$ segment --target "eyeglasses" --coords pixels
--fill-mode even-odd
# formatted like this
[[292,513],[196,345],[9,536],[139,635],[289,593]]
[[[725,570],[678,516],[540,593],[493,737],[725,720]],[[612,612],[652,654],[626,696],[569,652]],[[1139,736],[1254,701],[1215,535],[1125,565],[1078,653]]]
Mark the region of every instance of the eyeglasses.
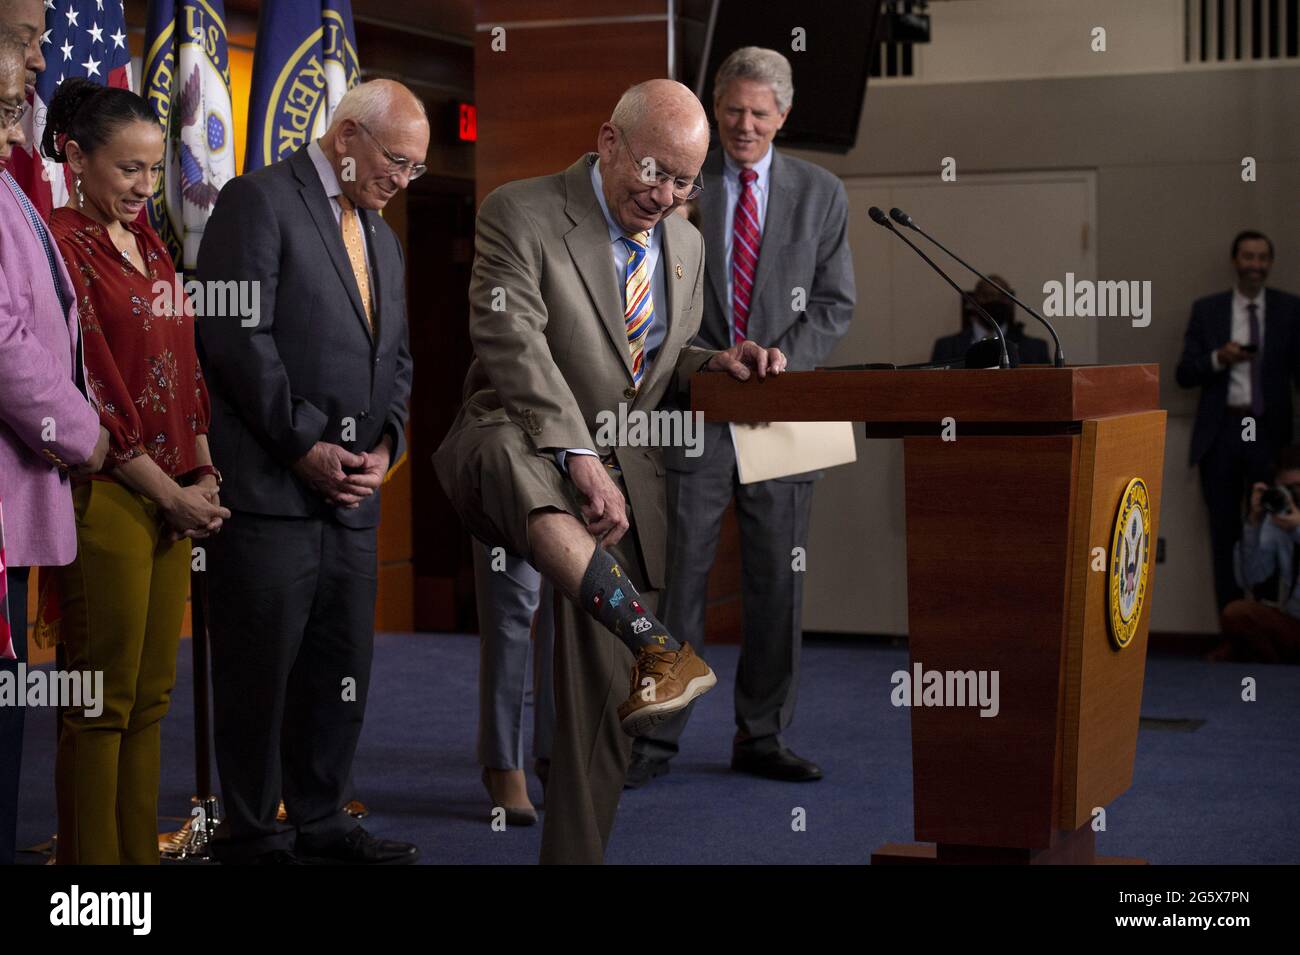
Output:
[[654,158],[639,158],[633,153],[623,130],[618,127],[619,132],[629,156],[637,167],[640,179],[645,183],[659,187],[671,181],[673,185],[672,194],[679,200],[686,201],[696,198],[702,192],[703,186],[698,175],[695,180],[672,176],[658,171]]
[[7,129],[11,129],[17,126],[22,120],[26,114],[29,108],[28,104],[25,102],[17,106],[13,106],[0,104],[0,127]]
[[423,163],[416,163],[411,160],[397,156],[388,150],[368,128],[365,124],[358,121],[357,125],[366,133],[380,150],[388,161],[387,174],[394,174],[404,172],[408,181],[413,181],[419,178],[427,172],[427,165]]

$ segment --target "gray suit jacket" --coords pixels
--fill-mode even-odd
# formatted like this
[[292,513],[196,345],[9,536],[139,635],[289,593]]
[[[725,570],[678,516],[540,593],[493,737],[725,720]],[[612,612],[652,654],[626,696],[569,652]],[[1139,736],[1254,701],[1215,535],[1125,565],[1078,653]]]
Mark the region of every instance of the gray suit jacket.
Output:
[[[478,214],[475,263],[470,288],[470,330],[476,356],[466,376],[464,405],[437,455],[467,440],[490,440],[492,428],[520,428],[532,453],[550,460],[555,449],[586,448],[612,455],[621,468],[651,587],[661,587],[665,574],[667,524],[663,460],[659,447],[605,446],[596,441],[602,412],[615,415],[624,402],[631,411],[653,411],[667,395],[689,387],[689,379],[715,352],[689,346],[699,327],[703,285],[703,243],[697,230],[677,215],[663,221],[662,252],[667,302],[654,302],[657,320],[667,320],[666,336],[639,389],[633,387],[632,366],[623,314],[623,291],[611,255],[608,228],[591,185],[589,167],[596,157],[589,153],[560,174],[507,183],[486,196]],[[483,489],[484,494],[517,494],[513,482],[531,480],[532,470],[522,469],[514,475],[500,474],[500,487]],[[445,461],[440,473],[455,474],[455,462]]]
[[406,450],[405,429],[412,378],[404,287],[404,257],[396,235],[377,213],[358,209],[367,239],[378,341],[369,329],[353,272],[321,181],[304,147],[288,159],[231,180],[223,188],[205,230],[197,261],[197,276],[202,282],[256,281],[260,283],[260,321],[245,328],[237,316],[201,316],[198,321],[200,351],[213,405],[209,440],[215,464],[223,471],[222,503],[236,510],[290,517],[333,515],[348,527],[372,527],[379,523],[379,493],[352,510],[332,507],[289,469],[318,441],[336,443],[358,453],[373,450],[386,432],[394,438],[394,464]]
[[[848,239],[846,191],[837,177],[819,166],[774,150],[770,171],[770,188],[748,322],[748,338],[764,346],[780,348],[787,358],[789,370],[811,370],[825,361],[850,324],[855,304],[855,283]],[[729,347],[728,333],[726,233],[733,225],[722,180],[724,172],[723,152],[720,147],[710,152],[703,167],[705,187],[698,204],[706,251],[706,285],[702,323],[695,345],[720,349]],[[681,447],[665,452],[666,465],[675,471],[697,470],[710,455],[688,458]],[[727,440],[724,426],[709,427],[706,441]],[[805,290],[804,311],[793,309],[795,288]],[[783,479],[802,482],[819,477],[821,472],[808,472]]]

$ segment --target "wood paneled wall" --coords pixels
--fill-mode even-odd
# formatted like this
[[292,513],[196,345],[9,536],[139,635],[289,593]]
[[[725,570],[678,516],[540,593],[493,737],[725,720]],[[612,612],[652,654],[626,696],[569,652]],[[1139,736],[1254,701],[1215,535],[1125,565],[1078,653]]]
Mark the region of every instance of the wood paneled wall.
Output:
[[598,0],[479,0],[475,6],[475,96],[479,119],[476,158],[477,195],[479,200],[504,182],[558,172],[595,147],[597,132],[624,90],[637,82],[667,75],[669,48],[668,0],[627,0],[616,5]]

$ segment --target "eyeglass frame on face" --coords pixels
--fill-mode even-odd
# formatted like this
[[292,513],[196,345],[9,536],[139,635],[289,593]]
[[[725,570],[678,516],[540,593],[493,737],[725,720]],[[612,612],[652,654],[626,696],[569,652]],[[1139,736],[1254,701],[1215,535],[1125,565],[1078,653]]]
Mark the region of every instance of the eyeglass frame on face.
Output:
[[[618,131],[628,154],[638,169],[638,178],[644,183],[648,185],[645,175],[645,165],[646,159],[636,157],[627,139],[625,132],[619,126],[614,126]],[[696,199],[703,191],[703,184],[699,173],[690,184],[690,188],[685,195],[680,194],[677,188],[672,189],[673,196],[680,201],[690,201]],[[659,171],[657,163],[653,157],[649,157],[649,162],[654,170],[655,188],[661,186],[666,182],[672,181],[675,187],[680,177],[674,177]]]
[[406,169],[406,177],[408,182],[414,181],[426,173],[428,166],[424,163],[418,163],[392,154],[366,125],[358,120],[354,120],[357,126],[364,131],[381,151],[390,164],[387,171],[390,175],[399,173]]
[[[30,108],[28,103],[24,102],[19,105],[15,106],[0,102],[0,127],[7,130],[12,129],[20,124]],[[4,118],[13,115],[12,119]]]

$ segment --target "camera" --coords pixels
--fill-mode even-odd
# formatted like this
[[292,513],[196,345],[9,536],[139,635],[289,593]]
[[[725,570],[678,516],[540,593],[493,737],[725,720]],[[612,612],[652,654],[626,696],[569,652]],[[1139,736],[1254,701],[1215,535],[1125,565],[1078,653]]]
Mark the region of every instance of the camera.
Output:
[[1291,510],[1293,505],[1290,493],[1283,487],[1275,485],[1267,489],[1261,496],[1260,503],[1265,512],[1275,515],[1285,513]]

